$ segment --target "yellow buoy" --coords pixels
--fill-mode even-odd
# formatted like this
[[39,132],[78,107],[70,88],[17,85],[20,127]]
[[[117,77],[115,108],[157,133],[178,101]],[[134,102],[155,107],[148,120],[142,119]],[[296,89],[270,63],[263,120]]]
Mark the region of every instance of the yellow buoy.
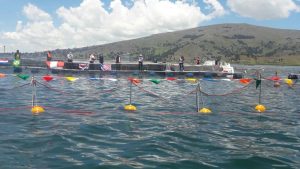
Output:
[[134,105],[128,104],[130,105],[125,105],[124,108],[125,110],[130,111],[136,111],[137,109]]
[[288,86],[292,86],[293,85],[293,81],[290,79],[286,79],[284,80],[285,82]]
[[211,110],[207,108],[203,108],[198,111],[200,113],[207,114],[211,113]]
[[79,78],[71,77],[65,77],[66,79],[67,80],[72,82],[78,79]]
[[266,109],[264,105],[260,104],[258,104],[255,108],[257,112],[263,113]]
[[198,80],[195,78],[186,78],[186,81],[192,83],[197,83]]
[[45,111],[43,107],[39,106],[33,106],[31,110],[32,114],[39,114],[44,112]]

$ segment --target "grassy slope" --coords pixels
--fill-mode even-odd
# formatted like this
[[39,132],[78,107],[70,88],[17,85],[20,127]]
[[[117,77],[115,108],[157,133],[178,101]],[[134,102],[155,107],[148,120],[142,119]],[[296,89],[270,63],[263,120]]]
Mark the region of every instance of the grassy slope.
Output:
[[[155,58],[160,61],[177,62],[180,55],[185,56],[187,62],[192,62],[195,57],[199,56],[204,60],[209,59],[220,58],[234,63],[251,64],[267,64],[290,65],[300,65],[300,31],[296,30],[288,30],[268,28],[245,24],[222,24],[218,25],[207,26],[173,32],[157,34],[142,38],[101,45],[74,49],[71,49],[74,55],[79,58],[87,58],[89,53],[102,53],[105,55],[105,59],[113,59],[116,53],[126,54],[129,53],[126,59],[131,60],[136,60],[136,56],[141,53],[145,56],[145,60],[152,60]],[[53,51],[55,56],[64,56],[71,50],[57,50]],[[27,54],[31,56],[45,58],[45,53]]]
[[230,61],[237,63],[260,64],[267,64],[300,65],[300,31],[275,29],[244,24],[224,24],[220,25],[217,25],[202,27],[186,30],[174,32],[158,34],[143,38],[104,45],[91,47],[91,51],[97,51],[102,52],[107,55],[111,52],[130,53],[135,55],[142,53],[150,58],[146,59],[158,58],[160,60],[177,61],[180,55],[184,55],[187,61],[192,62],[194,57],[199,56],[205,59],[221,58]]

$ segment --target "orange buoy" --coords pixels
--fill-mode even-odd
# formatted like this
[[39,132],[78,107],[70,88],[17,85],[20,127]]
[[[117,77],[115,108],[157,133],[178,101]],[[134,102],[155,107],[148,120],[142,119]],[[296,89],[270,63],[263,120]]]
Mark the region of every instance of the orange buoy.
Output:
[[6,75],[2,73],[0,73],[0,78],[2,78],[6,77]]

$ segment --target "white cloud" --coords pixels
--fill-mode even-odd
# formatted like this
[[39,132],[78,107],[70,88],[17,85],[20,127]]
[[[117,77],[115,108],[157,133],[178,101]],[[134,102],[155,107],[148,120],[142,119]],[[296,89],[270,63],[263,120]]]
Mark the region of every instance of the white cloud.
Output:
[[32,22],[36,21],[38,22],[41,21],[51,21],[51,16],[47,13],[43,11],[37,7],[29,3],[28,5],[24,7],[23,11],[24,13],[27,17],[29,21],[34,21]]
[[139,0],[133,1],[130,9],[119,0],[115,0],[110,3],[110,12],[107,11],[100,0],[83,0],[81,4],[77,7],[71,7],[69,8],[61,7],[56,11],[57,17],[61,19],[61,24],[55,28],[52,17],[46,12],[31,4],[26,5],[23,10],[24,15],[28,18],[27,22],[19,21],[14,32],[5,32],[0,36],[0,40],[6,43],[6,45],[12,51],[18,48],[23,51],[37,51],[60,48],[69,48],[86,46],[91,45],[96,45],[146,36],[156,33],[185,29],[198,26],[201,22],[212,19],[216,17],[224,15],[225,11],[221,4],[216,0],[204,0],[205,3],[212,8],[211,13],[205,15],[197,5],[186,1],[178,0],[174,2],[169,0]]
[[225,13],[226,12],[223,7],[218,1],[214,0],[204,0],[204,4],[205,2],[208,6],[210,10],[211,9],[213,10],[212,13],[211,13],[207,16],[212,19],[213,18],[221,16],[223,16]]
[[253,18],[261,20],[268,19],[274,19],[285,18],[289,17],[290,13],[293,12],[300,12],[300,7],[292,0],[227,0],[227,4],[232,11],[242,16],[247,17]]

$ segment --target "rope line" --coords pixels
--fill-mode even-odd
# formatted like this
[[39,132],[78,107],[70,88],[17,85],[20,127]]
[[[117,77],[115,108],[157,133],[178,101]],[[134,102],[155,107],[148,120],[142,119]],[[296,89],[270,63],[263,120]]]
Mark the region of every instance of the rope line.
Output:
[[136,86],[142,91],[151,95],[159,98],[164,101],[168,101],[167,102],[169,101],[165,98],[153,92],[147,90],[140,86],[135,83],[131,83],[134,84]]
[[59,90],[47,85],[42,83],[38,81],[36,81],[37,83],[51,90],[59,93],[65,95],[69,95],[69,93]]
[[49,110],[53,110],[64,111],[62,112],[71,114],[84,115],[90,115],[95,114],[95,113],[91,111],[77,110],[70,110],[62,108],[54,107],[44,106],[45,109]]
[[13,90],[18,88],[22,88],[23,87],[31,84],[32,83],[28,83],[18,86],[8,89],[3,89],[6,90]]
[[221,94],[210,94],[206,92],[204,92],[204,91],[200,89],[200,92],[207,96],[226,96],[232,94],[238,93],[242,91],[242,90],[248,88],[246,87],[250,87],[248,86],[254,82],[251,82],[246,85],[240,88],[236,89],[233,90],[227,93]]

